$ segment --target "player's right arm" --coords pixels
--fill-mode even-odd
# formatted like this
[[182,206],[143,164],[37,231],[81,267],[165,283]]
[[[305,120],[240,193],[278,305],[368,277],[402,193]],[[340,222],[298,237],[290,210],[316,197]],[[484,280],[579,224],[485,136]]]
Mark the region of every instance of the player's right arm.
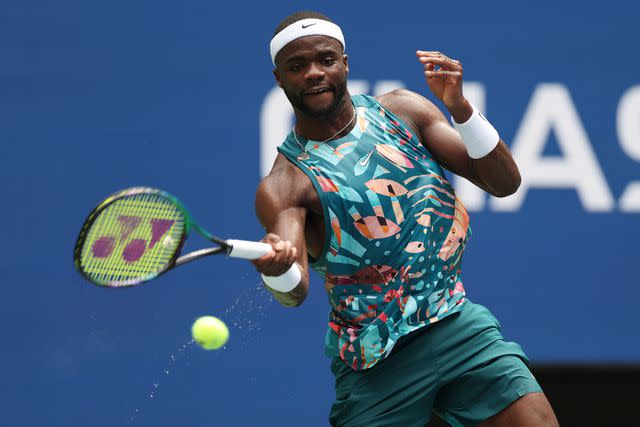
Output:
[[272,245],[273,250],[259,259],[252,261],[258,271],[267,276],[278,276],[284,274],[295,261],[301,269],[302,277],[297,286],[289,292],[279,292],[267,286],[266,287],[280,303],[286,306],[299,306],[307,296],[309,284],[307,249],[305,238],[305,222],[307,215],[307,210],[304,206],[306,189],[302,186],[308,180],[300,170],[293,165],[283,155],[279,154],[270,173],[259,185],[256,195],[256,214],[268,234],[261,240]]

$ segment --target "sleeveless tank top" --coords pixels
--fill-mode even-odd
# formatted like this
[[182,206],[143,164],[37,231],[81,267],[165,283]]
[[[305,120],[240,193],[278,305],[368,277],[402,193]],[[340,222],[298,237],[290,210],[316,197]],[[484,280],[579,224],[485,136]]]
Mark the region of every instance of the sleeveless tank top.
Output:
[[467,211],[455,194],[440,165],[401,119],[386,109],[371,96],[359,95],[351,98],[357,113],[356,124],[350,133],[341,138],[323,143],[298,137],[299,145],[291,132],[277,150],[307,175],[312,182],[321,202],[325,228],[325,239],[321,255],[309,265],[324,278],[330,306],[329,325],[325,341],[325,353],[332,357],[339,357],[354,370],[368,369],[388,355],[399,338],[419,328],[431,324],[460,309],[465,294],[461,279],[461,262],[464,248],[471,233]]

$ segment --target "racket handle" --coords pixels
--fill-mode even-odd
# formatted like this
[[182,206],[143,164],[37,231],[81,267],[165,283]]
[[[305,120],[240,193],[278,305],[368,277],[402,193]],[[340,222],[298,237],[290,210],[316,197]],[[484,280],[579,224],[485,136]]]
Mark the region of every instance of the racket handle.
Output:
[[[228,256],[233,257],[247,259],[255,259],[259,258],[272,250],[272,246],[266,243],[231,239],[225,242],[231,247]],[[265,284],[271,288],[281,292],[288,292],[294,289],[300,282],[302,275],[297,263],[294,263],[288,271],[279,276],[270,276],[262,275]]]
[[228,254],[231,257],[253,260],[259,258],[272,250],[272,246],[266,243],[242,240],[229,239],[226,242],[230,247]]

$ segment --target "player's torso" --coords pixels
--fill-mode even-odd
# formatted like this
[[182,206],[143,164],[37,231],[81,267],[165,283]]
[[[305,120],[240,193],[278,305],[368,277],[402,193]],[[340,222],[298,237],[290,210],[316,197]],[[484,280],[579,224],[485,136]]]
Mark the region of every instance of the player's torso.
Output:
[[[318,194],[313,184],[304,174],[300,169],[299,172],[299,179],[295,185],[302,187],[299,192],[305,194],[304,200],[302,202],[307,211],[307,215],[305,225],[305,237],[308,252],[312,259],[319,259],[322,253],[323,245],[325,238],[325,227],[322,203]],[[386,108],[388,108],[380,98],[375,98]],[[408,129],[412,132],[415,132],[415,129]]]
[[352,98],[357,110],[357,121],[352,131],[344,137],[324,143],[312,141],[290,134],[278,151],[308,177],[299,180],[309,186],[305,206],[308,212],[306,235],[310,255],[315,261],[310,265],[325,278],[325,285],[332,308],[330,326],[337,341],[327,346],[334,348],[340,347],[340,357],[353,358],[354,369],[362,369],[372,365],[390,349],[397,338],[427,323],[432,323],[457,308],[464,295],[460,275],[461,258],[469,233],[467,212],[457,198],[440,165],[403,121],[370,97],[357,96]]
[[[406,221],[402,212],[412,211],[417,217],[417,222],[405,224],[405,229],[431,223],[446,216],[442,214],[438,219],[438,211],[427,205],[439,204],[436,192],[440,190],[454,202],[452,216],[456,218],[455,195],[439,164],[421,144],[414,132],[405,122],[400,123],[391,119],[385,124],[384,113],[378,108],[379,122],[371,124],[366,115],[372,113],[361,106],[358,113],[359,118],[356,124],[361,129],[339,139],[322,144],[307,140],[299,136],[298,141],[307,146],[310,157],[317,156],[320,149],[325,159],[333,158],[330,164],[319,165],[313,158],[305,160],[306,168],[315,170],[315,181],[322,180],[323,193],[338,193],[341,200],[347,199],[347,203],[342,206],[348,210],[349,203],[356,207],[363,204],[374,210],[381,211],[379,205],[384,205],[383,195],[392,197],[391,210],[401,215],[400,222]],[[324,212],[317,188],[301,169],[298,169],[297,192],[305,195],[302,204],[308,211],[305,227],[305,238],[309,255],[316,260],[321,257],[326,236]],[[462,217],[460,221],[453,220],[455,232],[467,231],[468,218],[461,203],[456,216]],[[382,127],[383,136],[365,138],[364,133],[372,134],[371,127]],[[410,182],[419,183],[418,188],[406,189],[397,178]],[[421,209],[411,209],[408,203],[420,205]],[[400,192],[395,196],[388,194],[388,190]],[[374,165],[367,175],[367,163]],[[377,98],[383,108],[388,109],[384,102]],[[382,234],[379,238],[392,237],[393,233],[386,235]],[[388,221],[390,227],[394,226],[393,221]],[[412,196],[403,200],[402,195]],[[371,198],[371,193],[378,193],[375,197]],[[369,235],[367,240],[376,240]],[[336,167],[334,163],[339,163],[342,167]],[[347,153],[351,159],[344,158]],[[416,198],[419,193],[424,197]],[[427,200],[427,204],[418,202]],[[355,149],[349,150],[353,144]]]

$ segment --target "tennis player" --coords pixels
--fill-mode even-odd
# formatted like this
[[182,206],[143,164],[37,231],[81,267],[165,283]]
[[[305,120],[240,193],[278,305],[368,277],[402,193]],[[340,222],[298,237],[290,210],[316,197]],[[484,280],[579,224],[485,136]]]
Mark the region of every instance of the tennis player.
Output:
[[[406,90],[396,90],[380,96],[350,96],[347,87],[349,67],[342,30],[326,17],[312,11],[292,14],[280,23],[270,44],[275,79],[295,110],[296,124],[278,149],[279,153],[268,176],[261,182],[256,195],[256,213],[268,233],[262,241],[272,244],[273,251],[254,262],[267,287],[284,306],[296,306],[304,302],[309,286],[309,266],[322,275],[331,307],[326,338],[326,354],[333,358],[331,368],[335,378],[336,395],[329,419],[334,426],[424,426],[434,412],[452,425],[512,426],[554,426],[558,423],[549,403],[527,366],[528,359],[518,344],[503,340],[498,320],[484,307],[466,299],[461,273],[462,255],[470,235],[469,216],[443,173],[443,168],[466,178],[494,196],[503,197],[515,193],[521,181],[517,166],[495,128],[465,98],[462,91],[463,64],[440,52],[416,51],[430,90],[445,105],[453,119],[453,128],[440,110],[422,96]],[[286,280],[278,278],[296,262],[301,274]]]

